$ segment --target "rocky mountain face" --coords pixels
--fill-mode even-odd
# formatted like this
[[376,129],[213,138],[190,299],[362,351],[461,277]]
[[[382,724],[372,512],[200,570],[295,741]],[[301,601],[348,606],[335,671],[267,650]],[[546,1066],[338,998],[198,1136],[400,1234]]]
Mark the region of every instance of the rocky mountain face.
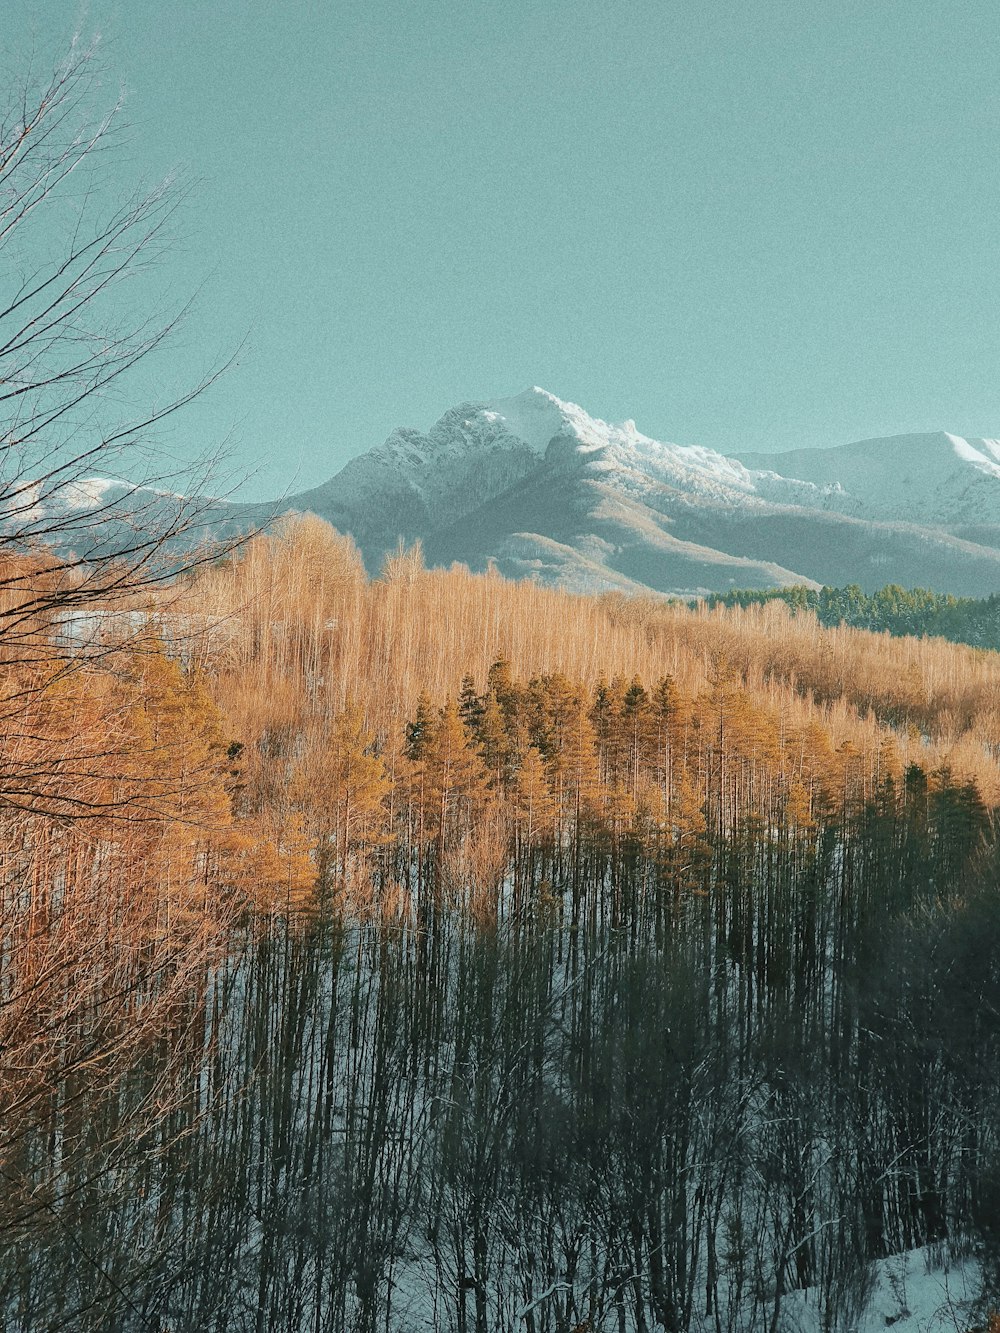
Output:
[[[312,510],[355,538],[371,571],[377,572],[387,551],[420,538],[429,564],[465,563],[478,570],[493,562],[507,577],[532,577],[583,591],[613,588],[687,594],[794,583],[861,584],[867,591],[891,582],[979,597],[1000,590],[1000,442],[935,433],[866,441],[837,448],[727,457],[707,448],[661,443],[641,434],[630,420],[614,426],[536,387],[513,398],[455,406],[427,431],[397,428],[383,444],[352,460],[326,484],[283,500],[282,510]],[[226,530],[270,516],[273,506],[219,506],[212,521]]]

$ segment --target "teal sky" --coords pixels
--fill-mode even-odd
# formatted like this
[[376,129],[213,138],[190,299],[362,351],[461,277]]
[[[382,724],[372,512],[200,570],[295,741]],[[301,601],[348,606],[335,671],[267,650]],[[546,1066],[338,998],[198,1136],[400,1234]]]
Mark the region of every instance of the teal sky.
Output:
[[606,419],[632,417],[648,435],[720,448],[785,448],[939,427],[970,435],[1000,435],[1000,10],[989,0],[457,0],[94,0],[83,12],[76,0],[5,0],[3,45],[8,59],[32,42],[54,62],[77,24],[102,36],[109,81],[127,86],[130,135],[112,163],[123,189],[178,167],[198,182],[163,278],[178,295],[204,284],[197,310],[158,373],[182,386],[250,334],[238,365],[179,422],[173,445],[193,455],[231,434],[237,465],[257,471],[244,493],[260,497],[317,483],[400,424],[424,427],[457,401],[506,395],[536,383]]

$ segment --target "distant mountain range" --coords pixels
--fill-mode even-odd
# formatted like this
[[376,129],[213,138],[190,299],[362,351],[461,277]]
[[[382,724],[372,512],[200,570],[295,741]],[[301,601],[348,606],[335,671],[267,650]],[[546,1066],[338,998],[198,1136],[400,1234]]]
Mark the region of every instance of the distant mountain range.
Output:
[[[640,433],[632,421],[608,425],[537,387],[513,398],[458,405],[447,412],[426,432],[401,427],[319,487],[288,497],[277,506],[284,511],[312,511],[355,538],[372,573],[399,543],[421,539],[428,564],[463,562],[478,570],[492,562],[509,578],[531,577],[579,590],[620,589],[689,594],[745,588],[857,583],[869,591],[892,582],[976,597],[1000,591],[1000,442],[935,433],[870,440],[834,448],[725,456],[708,448],[661,443]],[[276,507],[219,505],[211,513],[215,528],[230,530],[266,518]],[[80,489],[74,504],[85,510],[86,489]],[[93,494],[107,496],[95,480]]]

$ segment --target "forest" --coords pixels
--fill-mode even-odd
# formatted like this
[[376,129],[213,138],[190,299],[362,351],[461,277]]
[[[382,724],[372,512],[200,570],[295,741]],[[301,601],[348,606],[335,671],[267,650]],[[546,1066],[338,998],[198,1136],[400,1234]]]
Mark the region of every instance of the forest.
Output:
[[745,607],[778,600],[795,610],[813,612],[823,626],[844,625],[897,635],[933,636],[1000,652],[1000,597],[996,594],[980,599],[956,596],[920,588],[905,588],[891,583],[869,595],[855,584],[843,588],[825,587],[817,589],[800,584],[773,590],[735,590],[721,594],[711,594],[706,598],[707,606]]
[[934,639],[891,638],[794,614],[784,603],[714,608],[612,595],[584,597],[462,569],[424,569],[419,549],[401,550],[370,580],[350,539],[306,516],[161,584],[69,614],[75,574],[42,553],[7,558],[5,599],[0,810],[0,1322],[11,1329],[306,1330],[781,1330],[792,1298],[806,1293],[819,1330],[852,1328],[870,1293],[874,1260],[927,1245],[943,1260],[973,1255],[982,1273],[981,1323],[997,1301],[1000,1263],[1000,927],[994,811],[1000,798],[1000,656]]
[[172,276],[157,277],[186,184],[121,187],[114,160],[128,140],[94,43],[78,36],[50,69],[41,43],[7,71],[0,120],[0,1292],[0,1328],[17,1333],[650,1333],[849,1333],[868,1309],[880,1261],[914,1251],[978,1274],[977,1299],[949,1309],[954,1333],[996,1327],[1000,1305],[1000,676],[995,607],[898,589],[736,594],[692,605],[653,596],[583,595],[461,568],[426,569],[418,546],[396,550],[370,578],[351,539],[308,515],[206,541],[225,484],[170,423],[239,358],[237,348],[172,393],[181,360],[153,361],[191,312]]

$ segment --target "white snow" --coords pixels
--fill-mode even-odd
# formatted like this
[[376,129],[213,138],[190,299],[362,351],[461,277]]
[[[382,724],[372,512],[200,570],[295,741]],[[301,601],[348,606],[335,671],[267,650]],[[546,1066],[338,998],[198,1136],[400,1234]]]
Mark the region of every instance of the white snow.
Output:
[[[774,455],[748,454],[742,460],[704,446],[657,441],[638,430],[634,421],[607,422],[535,385],[518,395],[455,406],[426,431],[399,427],[379,446],[354,460],[315,494],[328,493],[350,508],[376,505],[388,482],[396,491],[410,490],[433,510],[450,508],[450,494],[460,483],[465,513],[490,500],[503,488],[506,474],[498,459],[510,458],[510,485],[530,470],[531,455],[581,469],[630,496],[684,495],[730,507],[786,506],[870,520],[943,525],[950,523],[1000,523],[1000,439],[970,439],[942,432],[874,439],[830,449],[804,449]],[[101,476],[68,482],[44,507],[48,512],[83,513],[116,500],[115,492],[160,493]],[[493,460],[490,478],[483,473],[487,459]]]
[[[729,456],[703,445],[662,442],[643,433],[631,419],[609,423],[536,385],[518,395],[456,405],[425,431],[399,427],[380,446],[353,460],[326,485],[288,502],[289,507],[311,509],[353,534],[375,558],[403,533],[428,538],[444,530],[473,564],[499,556],[504,537],[484,534],[481,550],[474,530],[454,538],[455,528],[504,497],[507,532],[530,532],[573,546],[579,559],[587,532],[578,528],[594,505],[594,491],[616,494],[632,508],[621,521],[623,549],[642,546],[640,511],[656,517],[654,526],[703,545],[709,523],[719,536],[707,542],[725,562],[748,555],[746,519],[819,518],[816,556],[799,568],[805,527],[770,524],[752,558],[780,571],[774,582],[844,581],[838,541],[858,542],[857,521],[915,525],[924,533],[888,533],[887,581],[941,585],[941,569],[929,547],[945,545],[952,572],[946,590],[981,594],[991,575],[992,550],[947,529],[952,525],[1000,524],[1000,442],[936,433],[868,441],[831,449],[805,449],[777,455]],[[588,557],[578,571],[584,584],[631,583],[612,555],[597,568]],[[705,576],[678,570],[668,585],[658,573],[658,590],[682,591]],[[564,561],[544,572],[547,582],[568,580]],[[518,556],[510,569],[528,571]],[[729,586],[721,572],[713,587]],[[867,564],[850,575],[865,577]],[[829,521],[839,515],[848,527]],[[769,576],[758,568],[755,581]]]
[[[879,1261],[873,1265],[874,1280],[872,1297],[856,1321],[849,1324],[843,1333],[882,1333],[890,1327],[900,1333],[967,1333],[973,1321],[981,1288],[980,1270],[974,1260],[951,1261],[929,1249],[919,1249]],[[820,1315],[810,1290],[789,1293],[781,1302],[781,1333],[821,1333]]]
[[1000,477],[1000,443],[995,440],[982,439],[972,442],[958,436],[946,434],[946,438],[951,442],[956,456],[961,460],[970,462],[992,475]]
[[861,518],[935,524],[1000,521],[1000,442],[994,439],[967,439],[944,431],[867,440],[831,449],[804,449],[781,455],[744,455],[747,463],[772,491],[791,484],[809,482],[824,490],[826,507]]
[[495,400],[480,409],[479,416],[493,424],[504,423],[507,431],[541,454],[556,436],[572,444],[582,463],[641,487],[640,478],[690,494],[736,504],[758,501],[872,519],[926,523],[1000,521],[1000,440],[970,439],[942,432],[874,439],[833,449],[801,450],[767,459],[755,455],[751,465],[707,447],[660,442],[640,432],[632,419],[616,425],[591,416],[583,409],[536,386],[514,397]]
[[532,388],[516,396],[494,400],[483,407],[483,415],[492,420],[502,419],[508,431],[528,445],[536,454],[543,455],[550,440],[578,418],[592,420],[574,404],[564,402],[538,386]]
[[136,489],[126,483],[108,478],[92,477],[70,482],[60,489],[58,496],[61,509],[72,511],[84,511],[100,507],[107,502],[115,491],[122,491],[128,493]]

